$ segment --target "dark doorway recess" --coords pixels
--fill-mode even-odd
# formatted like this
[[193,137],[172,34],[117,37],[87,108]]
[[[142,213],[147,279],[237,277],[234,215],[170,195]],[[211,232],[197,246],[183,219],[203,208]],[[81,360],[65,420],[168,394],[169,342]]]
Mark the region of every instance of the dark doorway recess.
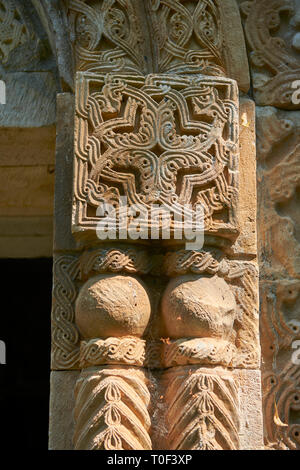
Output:
[[49,391],[50,343],[50,321],[52,278],[52,259],[6,260],[1,259],[0,264],[2,301],[0,319],[0,339],[6,343],[6,365],[0,365],[0,450],[10,449],[17,453],[20,449],[25,450],[46,450],[48,437]]

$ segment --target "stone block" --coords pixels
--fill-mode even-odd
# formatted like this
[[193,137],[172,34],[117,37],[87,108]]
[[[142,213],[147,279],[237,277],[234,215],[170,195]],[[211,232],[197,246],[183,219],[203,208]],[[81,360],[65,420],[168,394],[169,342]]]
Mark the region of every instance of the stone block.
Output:
[[0,216],[49,216],[53,214],[54,182],[54,168],[52,164],[47,166],[5,167],[0,167]]
[[74,394],[75,385],[80,373],[76,371],[53,371],[51,374],[50,383],[51,391],[50,395],[49,440],[49,450],[72,450],[74,446],[72,441],[74,432],[74,423],[73,412],[75,403]]

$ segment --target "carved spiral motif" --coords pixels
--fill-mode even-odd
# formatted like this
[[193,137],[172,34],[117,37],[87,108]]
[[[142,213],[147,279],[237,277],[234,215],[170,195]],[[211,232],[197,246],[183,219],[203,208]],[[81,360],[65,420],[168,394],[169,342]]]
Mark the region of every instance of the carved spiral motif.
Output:
[[140,366],[144,366],[146,355],[146,341],[136,338],[109,338],[105,340],[92,340],[88,342],[81,342],[80,359],[80,368],[87,367],[92,365],[109,364],[124,364]]
[[81,265],[81,272],[84,277],[88,275],[92,272],[102,273],[113,272],[124,272],[140,274],[145,274],[149,272],[151,268],[151,262],[148,255],[145,251],[140,251],[134,248],[128,249],[113,248],[111,249],[97,249],[83,254],[80,261]]
[[235,356],[237,353],[237,349],[231,342],[208,338],[200,339],[193,339],[185,338],[175,341],[171,341],[164,345],[164,357],[163,362],[166,367],[172,367],[180,365],[194,364],[209,365],[222,365],[226,367],[231,367],[234,361]]

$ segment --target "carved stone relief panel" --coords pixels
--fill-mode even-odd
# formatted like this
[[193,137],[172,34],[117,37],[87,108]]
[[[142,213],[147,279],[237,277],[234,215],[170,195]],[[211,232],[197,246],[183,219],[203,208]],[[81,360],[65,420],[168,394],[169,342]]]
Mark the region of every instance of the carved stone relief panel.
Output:
[[[128,205],[136,204],[150,212],[150,204],[160,204],[175,213],[182,214],[184,205],[191,205],[194,212],[198,203],[203,207],[206,232],[215,234],[234,235],[238,233],[237,211],[238,171],[238,100],[235,82],[224,78],[195,78],[165,75],[150,75],[145,78],[123,75],[96,76],[83,74],[78,76],[76,122],[74,197],[73,230],[80,234],[88,230],[95,231],[99,219],[96,215],[96,208],[102,203],[113,204],[118,211],[121,196],[127,196]],[[176,219],[172,223],[172,230],[176,229]]]
[[9,56],[11,52],[19,46],[31,40],[30,34],[27,28],[22,19],[19,11],[14,3],[10,1],[6,0],[2,0],[0,4],[0,14],[1,20],[0,37],[0,41],[1,61],[4,63],[8,62]]
[[[203,74],[211,76],[226,76],[236,80],[243,91],[247,92],[250,86],[249,70],[244,39],[239,11],[235,0],[127,0],[98,1],[69,0],[69,21],[77,64],[76,70],[101,73],[114,72],[123,72],[141,74],[153,73],[192,74]],[[226,28],[229,20],[232,28]]]
[[159,73],[164,73],[169,72],[175,74],[190,73],[202,73],[208,75],[226,75],[226,69],[225,60],[223,54],[223,34],[219,7],[218,3],[210,0],[206,1],[193,0],[183,1],[158,0],[149,2],[149,13],[157,39],[157,49],[155,56],[158,58],[157,69]]
[[51,364],[52,370],[69,370],[78,367],[80,338],[78,330],[75,324],[74,304],[77,294],[76,280],[78,280],[79,274],[79,267],[78,256],[74,255],[61,255],[54,258],[53,275],[53,294],[51,322],[52,326],[52,341]]
[[300,240],[298,230],[300,219],[298,208],[299,204],[300,171],[300,141],[299,137],[300,125],[299,112],[283,112],[270,107],[257,108],[257,134],[258,166],[259,228],[259,249],[261,262],[261,278],[268,279],[281,277],[290,278],[300,278]]
[[266,448],[279,449],[300,449],[299,437],[300,427],[299,401],[300,397],[299,368],[293,357],[297,358],[295,347],[300,339],[300,265],[299,261],[300,249],[298,233],[299,221],[299,168],[300,158],[299,125],[299,112],[283,111],[270,107],[257,108],[258,167],[259,225],[259,254],[261,262],[261,339],[263,363],[263,392],[265,435]]
[[17,0],[1,0],[0,5],[0,70],[2,73],[7,71],[36,70],[54,68],[54,63],[50,64],[51,56],[46,34],[41,25],[37,15],[33,7],[29,1],[25,8],[24,3]]
[[76,402],[74,413],[76,424],[74,436],[74,450],[148,450],[152,448],[149,433],[151,421],[148,409],[151,397],[147,386],[148,380],[145,372],[136,368],[120,367],[116,368],[106,366],[101,368],[89,369],[82,372],[76,384],[75,392]]
[[[148,276],[158,271],[154,262],[149,273],[143,280],[135,274],[138,268],[150,267],[145,255],[143,266],[135,263],[143,253],[135,253],[132,248],[127,251],[104,248],[82,254],[80,264],[85,280],[88,272],[90,278],[82,284],[75,303],[75,322],[81,336],[79,368],[83,369],[77,384],[75,413],[76,427],[74,438],[75,448],[116,450],[125,449],[149,449],[158,438],[161,427],[165,427],[167,435],[163,448],[180,449],[239,449],[239,383],[229,370],[234,368],[251,369],[258,368],[260,363],[258,332],[257,286],[258,278],[255,264],[214,259],[210,253],[188,252],[170,253],[162,264],[163,268],[175,277],[166,283],[158,312],[153,312]],[[162,389],[159,403],[168,413],[160,416],[159,430],[154,426],[150,432],[149,416],[158,412],[157,405],[150,400],[149,395],[155,396]],[[164,324],[163,337],[158,338],[151,326],[151,317],[157,313]],[[175,419],[174,414],[188,395],[192,395],[186,411],[182,410]],[[105,267],[115,273],[95,275],[97,271],[104,273]],[[176,419],[185,424],[184,429],[178,428]],[[141,403],[134,399],[134,393],[138,393]],[[203,413],[207,406],[210,411],[209,416]],[[194,430],[195,420],[201,424]],[[173,397],[174,387],[179,398]],[[198,403],[203,403],[204,408],[198,409]],[[200,415],[194,416],[194,406]],[[210,366],[207,371],[202,366]]]
[[294,364],[287,359],[282,369],[265,371],[262,378],[263,388],[263,401],[265,418],[264,422],[265,444],[267,449],[280,450],[300,450],[300,425],[299,420],[300,402],[300,372],[299,365]]
[[[21,0],[0,0],[0,122],[5,134],[5,128],[23,128],[25,133],[25,128],[43,128],[42,135],[46,132],[46,126],[54,125],[56,116],[55,102],[58,85],[56,63],[49,44],[48,38],[37,13],[30,0],[25,2]],[[8,168],[1,171],[13,171],[13,176],[2,175],[6,180],[14,178],[14,185],[24,185],[29,188],[36,184],[37,170],[41,174],[43,191],[48,199],[46,206],[47,214],[51,215],[52,211],[53,181],[47,184],[47,168],[43,166],[43,158],[39,158],[39,167],[19,168],[20,174],[26,172],[20,176],[16,173],[17,169]],[[36,197],[36,201],[17,213],[23,216],[29,211],[33,212],[29,206],[37,206],[39,197]],[[14,193],[18,200],[17,206],[11,210],[20,211],[20,201],[25,198]],[[11,190],[2,199],[10,198],[13,192]],[[4,202],[6,206],[16,206],[16,203]],[[24,158],[20,158],[19,165],[23,165]],[[32,187],[31,194],[35,191]],[[41,198],[45,198],[44,193]]]
[[199,369],[195,367],[178,367],[169,369],[165,374],[166,388],[165,398],[167,405],[165,420],[168,431],[166,438],[166,448],[180,450],[238,450],[240,446],[239,438],[240,418],[240,408],[237,385],[231,374],[224,370]]
[[[240,413],[247,386],[258,423],[261,419],[261,401],[256,392],[260,379],[260,361],[257,268],[253,204],[244,201],[255,197],[254,122],[252,102],[244,100],[240,111],[239,88],[247,91],[247,68],[244,64],[244,41],[240,41],[239,53],[227,25],[230,18],[236,27],[236,45],[241,37],[241,21],[236,3],[230,0],[137,1],[133,0],[84,1],[70,0],[69,17],[78,71],[76,75],[72,231],[78,243],[65,252],[58,252],[54,267],[55,282],[53,308],[53,369],[80,369],[75,389],[75,421],[74,444],[76,449],[132,450],[157,448],[191,450],[239,449],[244,447],[246,420]],[[147,234],[140,243],[117,232],[114,240],[101,244],[98,228],[112,209],[119,223],[124,223],[123,200],[130,207],[136,205],[139,214],[125,214],[126,227],[138,215],[139,231]],[[177,215],[185,213],[185,207],[189,207],[193,225],[202,219],[205,233],[203,249],[190,250],[183,246],[187,239],[177,237]],[[164,220],[148,218],[153,206],[162,207],[172,213],[169,238],[163,238]],[[250,167],[248,193],[239,186],[240,148],[243,152],[242,184],[246,183],[246,165]],[[251,232],[248,250],[244,249],[247,230]],[[253,371],[257,372],[256,387],[250,384]],[[262,433],[258,425],[258,444],[252,444],[260,449]],[[250,136],[251,144],[246,152],[245,134]],[[151,237],[153,228],[158,232],[154,243]],[[236,242],[242,230],[245,241]],[[238,137],[243,126],[245,131],[241,142]]]
[[120,71],[141,74],[146,72],[145,54],[146,50],[144,32],[142,28],[140,11],[142,2],[135,0],[89,1],[85,2],[80,0],[71,0],[69,4],[69,17],[78,71],[83,71],[107,73],[112,71],[116,72]]
[[248,43],[255,100],[258,105],[270,105],[285,109],[300,109],[300,104],[292,101],[292,96],[295,91],[292,86],[293,82],[298,81],[300,74],[300,9],[298,0],[253,0],[247,1],[239,0],[244,24],[246,39]]
[[[247,93],[250,85],[244,40],[239,12],[236,3],[230,0],[215,1],[211,0],[151,0],[145,3],[151,24],[151,28],[155,33],[155,40],[153,46],[153,61],[157,72],[161,73],[190,74],[200,73],[212,76],[226,76],[237,80],[239,87]],[[232,26],[231,31],[226,27],[228,20]]]
[[[87,367],[103,364],[114,364],[135,365],[152,369],[191,364],[223,365],[228,367],[259,368],[260,355],[258,325],[258,299],[257,295],[258,273],[254,263],[218,259],[208,252],[181,251],[166,254],[151,262],[143,250],[131,248],[111,248],[107,247],[84,252],[80,255],[58,257],[54,265],[54,297],[52,319],[52,368],[58,370]],[[149,284],[149,275],[174,277],[171,281],[164,280],[165,289],[157,312],[151,312],[153,303],[149,297],[149,290],[139,276],[143,276]],[[167,341],[155,336],[155,329],[151,323],[151,317],[158,315],[165,325],[164,336]],[[201,326],[197,318],[202,308],[213,310]],[[185,307],[180,306],[184,298]],[[196,297],[200,303],[197,308]],[[135,297],[131,299],[132,292]]]
[[87,279],[87,276],[99,273],[115,273],[122,272],[134,274],[144,274],[150,272],[150,263],[144,252],[133,249],[100,249],[89,252],[84,252],[80,257],[79,253],[57,255],[54,260],[53,273],[52,332],[52,343],[51,366],[53,370],[79,369],[80,347],[80,335],[75,322],[75,304],[82,282]]

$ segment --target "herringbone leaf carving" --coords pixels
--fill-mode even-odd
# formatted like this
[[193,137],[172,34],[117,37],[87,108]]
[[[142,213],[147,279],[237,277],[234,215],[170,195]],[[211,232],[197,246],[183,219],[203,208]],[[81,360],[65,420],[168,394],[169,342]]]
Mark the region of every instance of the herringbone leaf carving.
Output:
[[149,437],[150,419],[147,409],[150,402],[150,395],[145,383],[146,381],[144,373],[139,371],[126,368],[114,369],[108,367],[101,370],[89,369],[82,372],[76,386],[75,393],[76,400],[75,411],[76,428],[74,438],[75,449],[80,450],[151,450],[151,441]]
[[184,450],[235,450],[239,448],[238,425],[238,402],[237,391],[234,381],[227,375],[225,377],[207,372],[193,372],[187,368],[180,368],[172,377],[168,377],[169,385],[166,394],[166,400],[168,408],[166,417],[169,424],[168,445],[169,449]]

